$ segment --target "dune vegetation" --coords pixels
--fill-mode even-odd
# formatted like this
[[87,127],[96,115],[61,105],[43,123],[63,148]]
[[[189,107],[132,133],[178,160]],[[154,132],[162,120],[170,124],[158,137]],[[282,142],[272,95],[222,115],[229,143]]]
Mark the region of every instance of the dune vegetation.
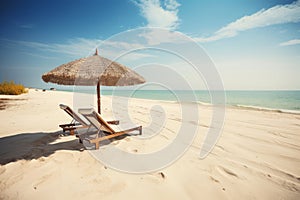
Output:
[[27,91],[25,87],[21,84],[15,84],[14,81],[10,81],[10,82],[5,81],[1,83],[0,84],[0,94],[11,95],[18,95],[24,93],[28,92]]

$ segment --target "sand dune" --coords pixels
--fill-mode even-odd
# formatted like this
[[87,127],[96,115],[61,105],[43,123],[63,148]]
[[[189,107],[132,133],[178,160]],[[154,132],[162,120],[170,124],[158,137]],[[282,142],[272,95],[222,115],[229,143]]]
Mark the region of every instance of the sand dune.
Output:
[[[17,96],[0,96],[5,99],[19,99],[12,101],[6,100],[4,109],[0,110],[1,125],[0,132],[0,199],[159,199],[300,199],[300,115],[238,108],[227,108],[223,133],[212,152],[204,159],[199,159],[200,149],[206,133],[210,126],[212,110],[209,106],[199,105],[200,112],[198,121],[189,121],[191,125],[197,127],[197,136],[190,147],[182,157],[167,167],[155,172],[142,174],[130,174],[117,171],[110,168],[97,160],[79,143],[76,137],[63,134],[57,124],[69,122],[70,118],[57,106],[61,103],[73,106],[73,93],[54,91],[48,91],[44,92],[31,89],[28,94]],[[180,114],[180,109],[176,103],[150,100],[133,99],[129,104],[129,114],[134,123],[144,125],[147,138],[142,140],[133,136],[127,136],[113,141],[109,144],[128,152],[139,154],[155,151],[172,142],[183,120]],[[113,118],[111,111],[111,97],[103,96],[102,101],[103,109],[107,118]],[[152,135],[151,130],[161,126],[162,122],[163,126],[159,135]],[[160,109],[150,111],[151,106],[160,105],[164,110],[164,114],[159,113]],[[162,117],[167,120],[151,120],[151,113],[154,117],[156,112],[156,118]],[[103,144],[99,151],[107,148]],[[120,115],[124,108],[120,107]]]

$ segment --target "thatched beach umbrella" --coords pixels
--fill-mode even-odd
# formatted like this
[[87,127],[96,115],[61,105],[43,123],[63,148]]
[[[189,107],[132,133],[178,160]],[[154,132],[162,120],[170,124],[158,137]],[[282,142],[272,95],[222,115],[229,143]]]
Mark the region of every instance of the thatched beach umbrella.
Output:
[[141,76],[132,70],[128,68],[123,65],[105,58],[98,55],[98,51],[96,48],[96,53],[92,56],[86,58],[82,58],[59,66],[49,72],[42,75],[42,79],[46,82],[50,82],[62,85],[92,86],[97,85],[97,93],[98,113],[101,113],[100,89],[100,85],[107,86],[126,86],[140,84],[144,83],[145,79]]

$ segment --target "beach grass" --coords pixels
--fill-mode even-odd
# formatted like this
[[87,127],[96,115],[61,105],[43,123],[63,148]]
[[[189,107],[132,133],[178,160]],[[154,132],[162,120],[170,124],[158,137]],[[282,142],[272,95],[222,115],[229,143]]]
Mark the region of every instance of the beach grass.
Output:
[[21,84],[17,84],[13,82],[15,81],[11,81],[9,82],[5,81],[1,83],[0,84],[0,94],[9,95],[18,95],[23,93],[27,93],[27,91],[25,87]]

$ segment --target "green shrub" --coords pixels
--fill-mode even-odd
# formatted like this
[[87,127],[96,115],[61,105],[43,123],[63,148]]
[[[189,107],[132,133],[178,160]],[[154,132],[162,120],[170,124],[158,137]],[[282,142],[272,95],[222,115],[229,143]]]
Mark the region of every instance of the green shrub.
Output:
[[9,82],[5,81],[1,83],[0,84],[0,94],[11,95],[18,95],[24,93],[28,92],[27,91],[24,86],[20,84],[16,84],[12,81]]

